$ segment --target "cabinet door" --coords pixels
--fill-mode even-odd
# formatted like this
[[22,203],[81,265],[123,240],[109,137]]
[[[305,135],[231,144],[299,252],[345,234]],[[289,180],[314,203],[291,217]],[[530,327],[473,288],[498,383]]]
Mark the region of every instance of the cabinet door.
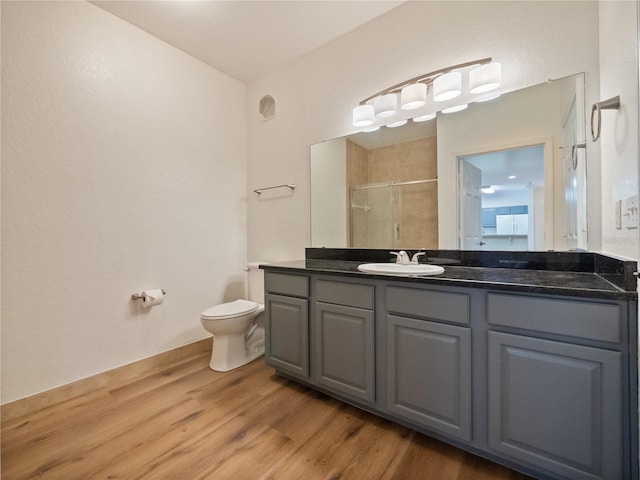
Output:
[[496,233],[499,235],[509,235],[513,234],[513,215],[496,215]]
[[519,235],[528,235],[528,214],[518,214],[513,216],[513,233]]
[[338,392],[347,394],[353,397],[370,402],[375,401],[374,378],[374,328],[373,311],[359,308],[316,302],[314,316],[315,375],[318,384]]
[[489,332],[489,445],[493,449],[551,472],[563,478],[576,479],[622,479],[621,426],[621,354],[612,351],[495,332]]
[[308,301],[304,299],[278,295],[268,294],[266,300],[265,335],[266,339],[265,348],[265,356],[268,364],[279,370],[305,377],[309,377],[309,347],[308,306]]
[[471,440],[471,332],[469,328],[442,324],[392,315],[387,315],[388,344],[387,353],[387,389],[388,411],[417,423],[459,439]]

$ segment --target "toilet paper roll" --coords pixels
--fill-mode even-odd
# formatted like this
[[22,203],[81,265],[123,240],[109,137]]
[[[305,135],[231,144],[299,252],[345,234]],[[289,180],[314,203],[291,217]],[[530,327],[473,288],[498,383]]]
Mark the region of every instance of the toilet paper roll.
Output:
[[154,289],[150,290],[146,290],[141,293],[142,299],[142,306],[146,308],[156,305],[162,304],[164,295],[162,289]]

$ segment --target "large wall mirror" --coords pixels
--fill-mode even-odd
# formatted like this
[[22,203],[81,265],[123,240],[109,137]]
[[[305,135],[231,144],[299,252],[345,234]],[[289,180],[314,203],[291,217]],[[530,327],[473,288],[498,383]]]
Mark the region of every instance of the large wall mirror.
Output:
[[451,114],[438,113],[436,119],[342,137],[311,146],[311,238],[313,247],[461,249],[482,250],[574,250],[587,248],[587,211],[584,91],[584,74],[578,74],[505,94],[491,101],[471,104],[467,110]]

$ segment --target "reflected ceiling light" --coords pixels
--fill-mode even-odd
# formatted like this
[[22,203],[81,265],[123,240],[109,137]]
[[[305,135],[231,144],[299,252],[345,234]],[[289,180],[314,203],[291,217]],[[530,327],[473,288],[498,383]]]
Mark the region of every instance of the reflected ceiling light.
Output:
[[433,97],[434,101],[439,102],[450,100],[459,96],[462,92],[462,74],[458,71],[452,71],[436,78],[433,83]]
[[427,92],[428,88],[426,84],[422,83],[413,83],[401,89],[401,110],[411,110],[419,108],[426,104],[427,98]]
[[502,95],[500,94],[495,94],[497,95],[492,95],[476,99],[475,102],[478,103],[488,102],[496,99],[500,97]]
[[491,186],[482,186],[481,188],[481,192],[487,194],[493,194],[495,193],[495,189]]
[[397,96],[393,93],[389,93],[375,98],[373,104],[374,111],[377,118],[386,118],[392,116],[396,113],[397,109]]
[[470,92],[474,94],[484,93],[498,88],[501,84],[501,64],[496,62],[492,62],[477,67],[470,71],[469,76],[469,84]]
[[406,124],[407,122],[407,120],[405,119],[390,123],[386,125],[389,128],[394,128],[399,127]]
[[462,104],[456,106],[450,107],[442,110],[442,113],[453,113],[461,111],[467,109],[468,105],[469,104]]
[[374,109],[373,105],[367,104],[357,106],[353,110],[353,125],[357,127],[366,127],[373,124],[374,120]]
[[435,118],[436,117],[436,113],[434,112],[435,113],[431,113],[415,117],[412,120],[415,122],[423,122],[431,120]]
[[[460,105],[441,110],[448,113],[463,110],[468,103],[478,100],[472,97],[473,92],[466,91],[466,84],[472,85],[475,91],[482,93],[498,87],[500,80],[495,80],[501,75],[501,65],[492,63],[491,57],[451,66],[398,83],[364,99],[353,110],[353,126],[361,128],[376,125],[384,125],[387,118],[396,116],[392,123],[412,118],[415,122],[426,121],[434,118],[433,107],[427,106],[427,98],[431,90],[434,101],[439,102],[450,100],[464,94],[465,105]],[[463,81],[463,76],[469,76],[468,80]],[[414,110],[419,110],[413,114],[409,112]],[[472,79],[471,72],[475,72]],[[484,100],[490,100],[485,96]]]
[[512,180],[518,178],[514,175],[510,175],[509,177],[508,175],[508,179]]

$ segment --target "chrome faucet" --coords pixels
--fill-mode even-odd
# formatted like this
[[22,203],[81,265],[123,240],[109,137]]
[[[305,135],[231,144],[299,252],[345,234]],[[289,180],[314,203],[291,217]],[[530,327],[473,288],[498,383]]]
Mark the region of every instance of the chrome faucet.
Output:
[[411,263],[408,255],[406,251],[402,250],[403,251],[395,252],[389,252],[392,254],[396,256],[396,262],[394,263],[405,265]]
[[426,253],[421,251],[415,253],[412,258],[410,263],[417,264],[419,263],[419,257],[422,256],[426,255]]
[[404,265],[411,264],[419,264],[419,257],[425,255],[425,252],[420,251],[414,254],[410,261],[409,254],[403,250],[398,252],[389,252],[397,257],[395,263]]

